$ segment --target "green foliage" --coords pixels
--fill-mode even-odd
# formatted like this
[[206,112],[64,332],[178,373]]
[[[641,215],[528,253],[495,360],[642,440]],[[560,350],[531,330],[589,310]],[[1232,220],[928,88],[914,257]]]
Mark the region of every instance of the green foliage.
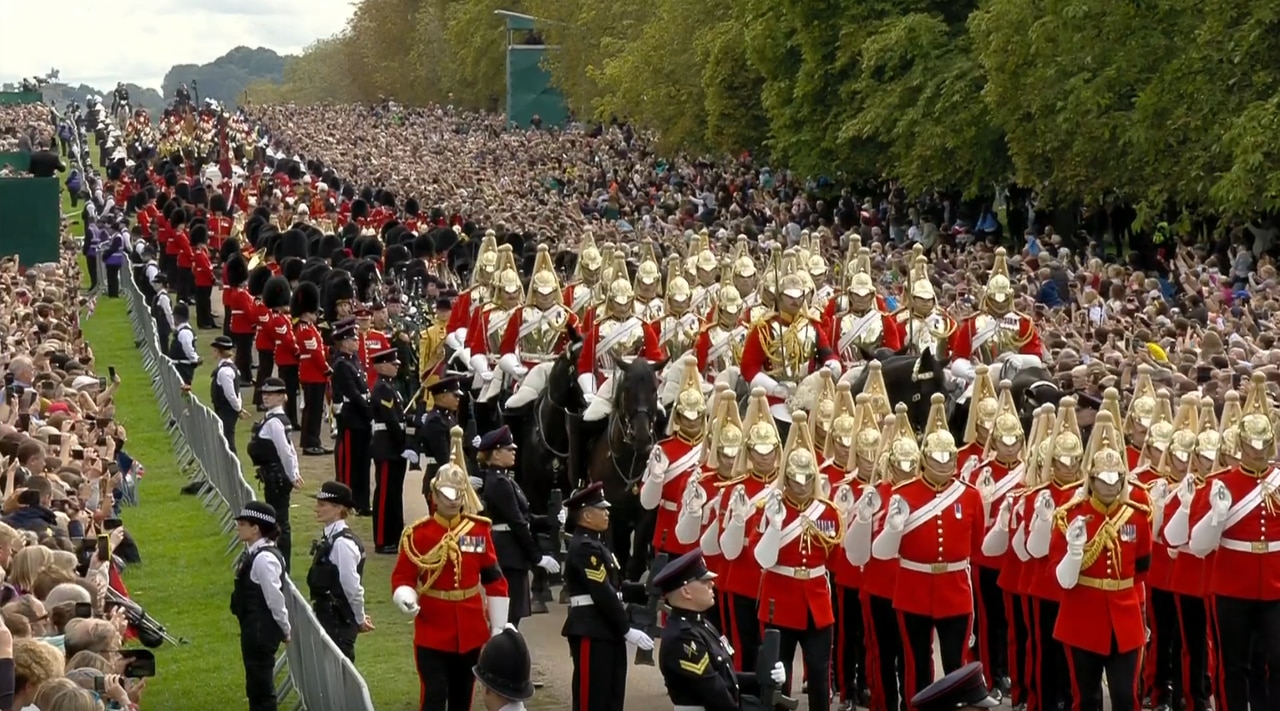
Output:
[[262,48],[251,49],[241,46],[207,64],[200,65],[188,64],[175,65],[167,72],[162,82],[162,96],[172,99],[178,87],[185,82],[190,90],[194,81],[198,88],[193,90],[193,96],[198,91],[199,99],[212,98],[223,103],[234,105],[242,101],[246,87],[258,81],[280,82],[283,76],[286,59],[270,49]]

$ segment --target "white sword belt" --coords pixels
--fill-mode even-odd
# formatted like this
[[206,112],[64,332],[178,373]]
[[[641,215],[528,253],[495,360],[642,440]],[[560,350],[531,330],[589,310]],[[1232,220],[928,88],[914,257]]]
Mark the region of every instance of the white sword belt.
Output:
[[964,571],[969,568],[969,560],[965,559],[960,561],[924,563],[902,559],[898,562],[901,569],[917,572],[936,575]]

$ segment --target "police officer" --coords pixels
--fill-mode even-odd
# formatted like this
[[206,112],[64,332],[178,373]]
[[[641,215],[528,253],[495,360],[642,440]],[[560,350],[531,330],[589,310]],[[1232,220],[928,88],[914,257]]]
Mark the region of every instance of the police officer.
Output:
[[282,554],[286,572],[290,565],[291,541],[291,529],[289,518],[290,496],[294,488],[299,488],[304,484],[299,472],[297,455],[288,437],[288,421],[284,409],[286,391],[283,380],[273,377],[265,380],[262,389],[264,406],[268,408],[263,420],[253,426],[247,448],[247,452],[257,471],[257,478],[262,482],[265,499],[278,513],[276,524],[279,532],[277,546]]
[[235,437],[236,420],[250,418],[249,413],[244,410],[237,383],[237,370],[234,358],[235,347],[232,340],[225,336],[217,336],[211,344],[217,363],[211,374],[211,388],[210,392],[212,407],[222,426],[222,433],[232,454],[236,452]]
[[376,477],[376,486],[373,513],[374,544],[377,554],[397,554],[399,538],[404,528],[403,509],[403,488],[408,460],[416,455],[406,449],[407,442],[404,418],[404,404],[396,384],[396,376],[399,368],[398,351],[393,347],[370,355],[377,378],[371,396],[373,414],[371,451]]
[[337,436],[334,450],[336,478],[351,487],[358,516],[370,515],[369,471],[371,463],[369,451],[372,418],[367,377],[358,356],[359,338],[355,319],[345,319],[335,324],[332,331],[334,354],[331,364],[332,371],[330,384],[336,416]]
[[997,707],[1000,702],[988,694],[986,682],[983,677],[981,662],[972,662],[947,675],[923,689],[911,698],[910,707],[916,711],[964,711],[968,709],[983,709]]
[[534,527],[545,533],[550,527],[549,517],[533,515],[523,490],[513,480],[512,468],[515,462],[517,448],[509,428],[504,426],[483,436],[477,448],[479,464],[484,482],[483,495],[485,509],[493,523],[493,536],[499,564],[507,580],[511,602],[508,622],[517,627],[521,619],[531,615],[531,602],[529,574],[536,565],[553,574],[560,572],[560,566],[554,558],[541,552],[533,533]]
[[172,304],[168,290],[168,277],[162,272],[157,272],[152,281],[156,296],[152,299],[150,311],[155,322],[156,330],[157,346],[166,346],[170,343],[170,339],[175,328],[173,317]]
[[191,384],[195,370],[201,361],[196,348],[197,335],[189,323],[189,313],[187,305],[181,302],[173,308],[173,314],[177,327],[173,335],[172,343],[164,344],[166,352],[183,383],[188,386]]
[[325,481],[315,496],[315,516],[323,526],[322,537],[314,546],[312,564],[307,576],[313,608],[317,619],[338,648],[350,661],[355,662],[355,643],[358,633],[373,631],[374,626],[365,609],[364,592],[361,582],[365,561],[364,548],[345,520],[353,505],[350,488],[336,481]]
[[507,627],[499,634],[493,637],[482,647],[479,658],[472,671],[482,690],[482,701],[485,711],[525,711],[524,701],[533,697],[535,688],[531,681],[531,658],[526,641],[517,630]]
[[462,393],[460,376],[445,376],[423,386],[431,398],[431,407],[417,429],[417,443],[416,450],[424,467],[423,496],[431,501],[431,483],[436,471],[450,460],[450,430],[458,424],[457,411]]
[[653,650],[654,642],[645,632],[631,627],[626,608],[621,598],[622,574],[613,554],[604,542],[603,535],[609,525],[609,503],[603,495],[603,483],[595,482],[565,500],[569,522],[577,528],[567,550],[563,577],[569,596],[570,608],[561,634],[568,639],[573,665],[571,711],[603,711],[622,708],[624,704],[627,672],[630,662],[627,656],[627,642],[645,650]]
[[273,543],[278,533],[275,509],[269,504],[250,500],[237,517],[237,537],[246,546],[237,564],[230,609],[239,622],[242,654],[246,678],[246,693],[249,711],[277,711],[276,689],[274,679],[275,657],[281,643],[291,641],[291,625],[283,593],[284,565],[285,558]]
[[[677,708],[701,707],[709,711],[737,711],[742,701],[739,684],[754,682],[754,672],[736,674],[733,668],[733,657],[725,639],[703,614],[715,604],[714,581],[716,574],[708,570],[700,548],[696,548],[667,564],[652,580],[652,584],[661,591],[672,610],[663,628],[658,663],[671,701]],[[770,674],[775,685],[785,683],[785,670],[782,662],[777,662]]]

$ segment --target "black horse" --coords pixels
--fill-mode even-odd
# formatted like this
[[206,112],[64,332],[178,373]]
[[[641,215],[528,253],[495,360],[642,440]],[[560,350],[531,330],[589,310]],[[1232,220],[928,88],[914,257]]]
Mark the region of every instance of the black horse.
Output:
[[554,360],[544,388],[536,401],[518,411],[508,411],[508,420],[518,423],[520,449],[519,482],[529,500],[532,512],[536,514],[556,514],[546,510],[551,491],[559,488],[566,497],[575,485],[568,477],[568,458],[570,453],[569,424],[570,417],[581,413],[583,406],[582,394],[576,382],[576,363],[581,347],[581,339],[574,332],[569,346]]
[[644,518],[638,495],[638,488],[656,438],[656,426],[659,419],[658,380],[661,364],[652,364],[643,358],[636,358],[631,363],[619,365],[615,378],[612,413],[603,432],[594,438],[587,448],[586,468],[590,482],[603,482],[606,499],[611,503],[610,520],[611,546],[628,580],[638,581],[646,570],[651,535],[646,538],[641,523]]
[[[940,393],[945,396],[949,415],[954,406],[954,397],[948,388],[943,362],[937,359],[930,349],[918,355],[907,354],[884,357],[880,359],[882,373],[891,408],[900,403],[906,403],[910,422],[914,430],[919,433],[927,424],[933,394]],[[850,386],[855,395],[862,392],[865,386],[869,371],[865,369]],[[958,434],[953,424],[949,424],[952,434],[958,436],[963,435],[963,427]]]

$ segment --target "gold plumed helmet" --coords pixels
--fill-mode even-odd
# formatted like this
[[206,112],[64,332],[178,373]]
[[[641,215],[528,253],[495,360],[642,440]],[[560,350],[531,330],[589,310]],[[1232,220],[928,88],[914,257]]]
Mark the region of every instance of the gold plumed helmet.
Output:
[[875,293],[876,289],[871,273],[870,250],[864,247],[859,249],[856,256],[850,262],[848,267],[849,271],[847,277],[847,287],[850,293],[860,296],[866,296]]
[[768,454],[781,445],[781,440],[774,420],[769,410],[769,405],[764,388],[753,388],[746,414],[742,421],[746,438],[746,447],[761,454]]
[[1221,455],[1230,458],[1238,459],[1240,455],[1239,439],[1239,424],[1243,416],[1240,395],[1236,390],[1230,390],[1224,396],[1224,404],[1220,420],[1219,430],[1222,436],[1222,444]]
[[662,273],[652,241],[647,240],[640,245],[640,257],[635,280],[635,286],[642,284],[647,286],[657,284],[660,293]]
[[625,273],[617,278],[613,279],[609,286],[609,299],[620,305],[632,303],[635,298],[631,283],[626,277]]
[[733,275],[745,278],[749,278],[754,277],[757,273],[757,266],[754,260],[750,255],[747,244],[748,240],[745,235],[738,235],[737,244],[733,260]]
[[775,480],[774,485],[782,489],[786,480],[810,487],[811,494],[818,492],[819,464],[813,445],[811,429],[808,425],[806,412],[798,411],[792,414],[793,421],[781,462],[782,475]]
[[684,357],[682,365],[680,390],[676,396],[672,416],[668,418],[668,435],[673,431],[677,413],[688,420],[706,416],[707,403],[704,395],[696,356],[689,355]]
[[691,303],[692,293],[692,288],[683,273],[683,269],[678,255],[672,255],[667,264],[667,280],[665,292],[666,305],[668,310],[672,310],[672,303],[685,304]]
[[820,253],[815,252],[811,252],[807,259],[806,270],[809,276],[816,282],[823,280],[827,275],[829,268],[826,261]]
[[1058,406],[1052,441],[1051,457],[1060,460],[1071,459],[1071,462],[1063,461],[1062,463],[1071,466],[1079,463],[1079,459],[1084,453],[1084,446],[1075,414],[1077,402],[1074,397],[1067,396],[1062,398]]
[[979,363],[975,368],[975,378],[970,400],[970,406],[963,441],[967,444],[977,441],[979,425],[990,432],[1000,411],[999,398],[987,366]]
[[855,433],[854,446],[850,448],[848,465],[846,469],[853,470],[858,464],[857,458],[860,452],[863,457],[875,463],[882,444],[882,433],[877,423],[880,419],[872,409],[870,403],[871,397],[861,392],[855,399],[855,422],[854,429]]
[[734,461],[743,450],[745,439],[743,424],[740,418],[735,394],[726,388],[716,394],[715,406],[712,416],[715,426],[711,428],[709,445],[706,449],[706,465],[714,469],[719,467],[719,459],[722,454]]
[[1265,376],[1260,373],[1254,373],[1251,378],[1242,410],[1242,416],[1239,423],[1239,444],[1249,443],[1252,448],[1261,450],[1267,454],[1268,461],[1275,458],[1276,451],[1274,431],[1273,411],[1266,388]]
[[610,283],[619,278],[627,279],[630,284],[630,276],[627,268],[627,264],[625,254],[620,250],[614,249],[611,244],[607,244],[606,249],[609,256],[600,276],[605,283]]
[[844,446],[848,450],[852,451],[859,426],[857,409],[851,391],[851,385],[847,382],[842,382],[837,385],[834,401],[834,410],[826,434],[822,450],[828,457],[832,456],[836,445]]
[[710,248],[710,235],[705,229],[699,234],[698,241],[698,251],[694,263],[695,269],[701,272],[713,272],[717,270],[719,266],[717,258]]
[[940,393],[934,393],[931,399],[931,405],[923,439],[922,451],[925,456],[933,457],[939,461],[953,458],[957,450],[954,438],[947,428],[945,405],[945,397]]
[[997,303],[1005,303],[1011,300],[1013,296],[1013,289],[1007,265],[1006,252],[1004,248],[998,248],[995,253],[995,259],[983,296],[984,303],[989,299]]
[[1171,402],[1171,396],[1168,390],[1162,388],[1157,395],[1156,402],[1157,404],[1154,419],[1148,427],[1147,435],[1140,459],[1140,463],[1144,461],[1150,464],[1156,464],[1147,460],[1147,451],[1149,447],[1159,453],[1157,457],[1161,456],[1168,448],[1175,431]]
[[878,361],[872,361],[867,364],[866,379],[861,393],[867,395],[869,406],[878,419],[893,413],[882,371],[882,364]]
[[805,278],[799,273],[791,273],[783,275],[779,282],[779,293],[792,298],[803,298],[810,290],[810,282],[806,282]]
[[717,293],[714,307],[717,311],[717,315],[724,313],[739,316],[742,312],[745,305],[744,299],[736,287],[730,283],[722,283]]
[[1130,404],[1125,423],[1126,428],[1136,425],[1146,428],[1151,426],[1158,414],[1158,397],[1152,381],[1152,370],[1151,366],[1144,364],[1138,367],[1138,374],[1134,389],[1134,396]]
[[563,293],[550,254],[548,245],[539,245],[529,285],[526,301],[527,306],[533,304],[535,299],[535,294],[554,295],[557,303],[563,305]]
[[1056,408],[1050,404],[1043,404],[1033,412],[1033,423],[1027,446],[1027,462],[1024,471],[1024,486],[1029,489],[1039,486],[1049,481],[1050,471],[1049,465],[1052,455],[1052,436],[1056,421]]
[[1178,409],[1172,425],[1174,430],[1169,445],[1163,453],[1157,467],[1159,471],[1165,472],[1171,464],[1171,458],[1175,458],[1184,463],[1189,463],[1196,450],[1198,435],[1200,428],[1198,418],[1201,396],[1196,393],[1186,393],[1180,399]]
[[1111,413],[1113,418],[1113,422],[1122,423],[1125,419],[1121,413],[1119,391],[1113,387],[1109,387],[1104,390],[1100,410],[1105,410]]
[[910,271],[910,297],[914,299],[936,300],[936,294],[929,276],[928,260],[925,256],[921,255],[914,258],[914,262]]
[[1222,448],[1222,436],[1218,428],[1214,401],[1211,397],[1205,396],[1201,398],[1198,416],[1199,431],[1197,435],[1195,451],[1198,457],[1208,461],[1207,467],[1202,460],[1196,469],[1196,473],[1203,477],[1217,472],[1220,452]]
[[997,414],[990,428],[987,440],[984,444],[984,448],[990,450],[997,441],[1005,441],[1011,445],[1018,441],[1023,441],[1024,447],[1024,458],[1026,443],[1021,421],[1014,404],[1011,392],[1012,384],[1009,380],[1001,380]]
[[1090,438],[1086,456],[1087,475],[1082,485],[1084,492],[1089,493],[1091,479],[1095,477],[1107,484],[1127,483],[1127,461],[1122,443],[1118,440],[1118,433],[1110,412],[1100,411],[1097,416]]
[[902,470],[908,470],[914,474],[918,474],[921,461],[921,454],[916,435],[911,427],[905,404],[899,403],[894,414],[885,418],[885,426],[882,436],[882,452],[880,456],[884,463],[881,481],[892,481],[889,462],[897,462]]
[[579,256],[575,267],[574,280],[582,279],[582,269],[592,272],[600,270],[605,265],[605,257],[596,245],[593,233],[589,230],[584,232],[582,240],[579,246]]
[[806,408],[813,415],[809,420],[812,438],[815,443],[825,444],[827,434],[835,415],[836,407],[837,390],[832,373],[828,370],[824,372],[819,372],[819,389],[810,408]]
[[490,283],[500,268],[498,257],[498,249],[496,234],[493,230],[487,230],[482,240],[477,255],[471,279],[471,287]]
[[456,426],[450,430],[451,446],[451,454],[450,461],[438,469],[431,483],[432,490],[451,501],[461,501],[463,514],[475,515],[480,511],[480,499],[472,486],[467,472],[465,456],[463,450],[463,429]]

